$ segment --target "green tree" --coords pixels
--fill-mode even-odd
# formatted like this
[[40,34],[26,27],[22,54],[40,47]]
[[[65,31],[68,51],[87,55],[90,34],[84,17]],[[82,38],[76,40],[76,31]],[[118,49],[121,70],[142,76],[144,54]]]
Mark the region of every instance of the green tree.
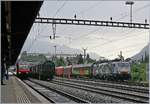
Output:
[[27,52],[25,51],[23,51],[21,55],[21,59],[24,60],[27,56]]
[[91,59],[89,54],[87,54],[86,61],[88,63],[92,63],[96,61],[92,59]]
[[56,62],[56,66],[66,66],[66,64],[63,57],[61,57],[57,59]]
[[78,57],[78,61],[77,64],[83,64],[84,62],[82,56],[82,54],[80,54],[76,57]]
[[88,53],[86,58],[87,60],[90,59],[90,55]]
[[142,62],[144,62],[144,59],[142,54]]
[[145,60],[143,61],[148,62],[149,62],[149,54],[147,55],[145,50]]
[[69,57],[66,57],[67,65],[72,65],[71,60],[70,62]]

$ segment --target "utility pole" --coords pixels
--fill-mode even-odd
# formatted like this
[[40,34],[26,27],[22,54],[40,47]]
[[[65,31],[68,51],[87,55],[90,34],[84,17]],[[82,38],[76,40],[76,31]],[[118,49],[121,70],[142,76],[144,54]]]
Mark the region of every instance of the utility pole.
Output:
[[56,57],[56,45],[54,46],[55,54],[55,59]]
[[132,1],[128,1],[127,0],[126,5],[130,5],[130,23],[132,23],[132,5],[135,3]]
[[54,23],[52,23],[53,36],[53,39],[57,38],[56,37],[56,24]]
[[122,52],[121,50],[119,55],[118,55],[122,62],[123,60],[124,62],[124,57],[122,56]]
[[84,52],[84,61],[85,63],[86,52],[87,48],[82,48]]

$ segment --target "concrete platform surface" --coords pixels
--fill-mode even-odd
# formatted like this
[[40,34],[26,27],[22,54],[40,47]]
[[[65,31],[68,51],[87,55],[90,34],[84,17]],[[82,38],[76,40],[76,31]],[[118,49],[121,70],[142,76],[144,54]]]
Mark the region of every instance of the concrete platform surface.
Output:
[[9,80],[4,80],[4,85],[1,85],[1,103],[49,103],[48,101],[36,92],[23,83],[21,80],[16,77],[12,75],[13,76],[9,76]]

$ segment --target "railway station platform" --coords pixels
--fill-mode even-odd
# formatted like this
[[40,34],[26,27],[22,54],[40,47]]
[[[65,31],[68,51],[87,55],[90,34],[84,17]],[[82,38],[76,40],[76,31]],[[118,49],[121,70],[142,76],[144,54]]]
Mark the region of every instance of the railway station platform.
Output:
[[36,92],[28,86],[22,81],[15,76],[14,75],[10,75],[12,76],[9,76],[9,80],[4,80],[4,85],[1,85],[1,103],[49,103],[49,101],[47,100],[42,96]]

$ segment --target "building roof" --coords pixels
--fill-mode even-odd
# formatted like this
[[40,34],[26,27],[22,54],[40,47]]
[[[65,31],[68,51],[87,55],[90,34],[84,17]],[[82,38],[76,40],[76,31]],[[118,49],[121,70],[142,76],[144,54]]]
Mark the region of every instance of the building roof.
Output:
[[[29,32],[38,13],[43,2],[44,1],[2,1],[1,4],[1,16],[2,14],[1,23],[2,21],[1,27],[2,25],[1,31],[2,35],[1,36],[2,40],[1,45],[2,46],[1,50],[2,54],[2,58],[4,58],[4,56],[7,56],[7,61],[8,59],[10,63],[13,64],[15,63],[18,56],[21,50]],[[7,18],[10,17],[10,24],[11,32],[9,33],[6,25],[7,23]],[[8,36],[10,33],[11,39],[10,37],[11,43],[11,52],[8,47],[9,45],[8,40]],[[9,12],[7,9],[7,8],[10,8]],[[11,61],[10,59],[9,57],[11,57]],[[9,5],[7,5],[7,4],[11,4]]]

